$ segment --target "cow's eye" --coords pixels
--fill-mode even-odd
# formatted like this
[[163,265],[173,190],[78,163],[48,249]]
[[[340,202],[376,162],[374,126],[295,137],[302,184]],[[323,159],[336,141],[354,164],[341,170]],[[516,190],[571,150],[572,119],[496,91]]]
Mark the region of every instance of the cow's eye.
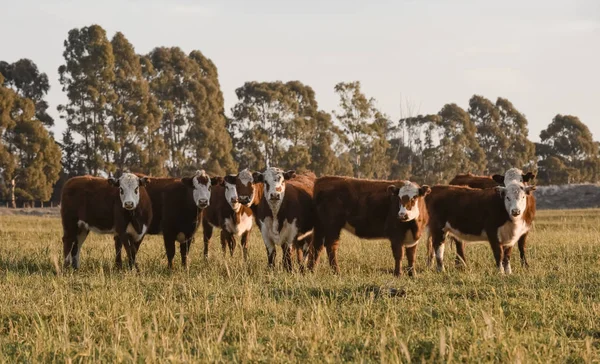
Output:
[[119,188],[120,192],[120,194],[124,194],[124,192],[123,188]]
[[211,187],[209,184],[208,189],[208,191],[211,191]]
[[136,187],[135,192],[135,194],[138,194],[139,190],[139,187]]

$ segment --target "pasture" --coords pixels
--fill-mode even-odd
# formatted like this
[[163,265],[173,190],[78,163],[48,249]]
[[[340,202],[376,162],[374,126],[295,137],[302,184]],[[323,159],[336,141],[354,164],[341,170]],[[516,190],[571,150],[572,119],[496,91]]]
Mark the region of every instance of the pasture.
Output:
[[83,246],[80,271],[62,270],[61,220],[57,217],[0,216],[0,362],[35,361],[166,361],[337,362],[344,361],[423,362],[598,362],[600,357],[600,210],[575,210],[567,211],[539,211],[528,242],[530,269],[523,271],[515,247],[512,276],[497,275],[488,243],[468,245],[466,253],[470,268],[461,271],[454,268],[454,248],[446,248],[446,274],[425,268],[425,245],[418,246],[417,278],[392,277],[393,259],[388,241],[362,241],[345,234],[339,248],[340,276],[331,275],[324,252],[315,274],[285,273],[281,266],[281,250],[277,255],[278,268],[269,271],[264,245],[255,226],[250,242],[250,261],[244,264],[239,248],[233,258],[222,256],[218,231],[213,236],[209,261],[202,259],[202,233],[198,230],[192,250],[189,270],[182,270],[178,254],[173,272],[168,270],[161,236],[147,236],[138,255],[140,273],[114,270],[113,237],[91,234]]

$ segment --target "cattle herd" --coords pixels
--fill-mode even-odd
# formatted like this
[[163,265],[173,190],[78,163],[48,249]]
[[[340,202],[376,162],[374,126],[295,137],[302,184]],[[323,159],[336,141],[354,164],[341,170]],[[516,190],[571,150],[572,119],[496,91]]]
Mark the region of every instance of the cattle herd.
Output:
[[260,231],[266,248],[269,267],[274,267],[277,245],[282,248],[284,269],[291,271],[294,250],[301,271],[314,269],[324,246],[331,268],[339,273],[337,253],[342,228],[362,239],[389,239],[395,262],[394,275],[402,275],[402,259],[406,253],[409,275],[413,276],[417,244],[422,239],[427,245],[428,264],[432,264],[434,255],[438,271],[444,270],[443,262],[445,242],[447,237],[457,246],[456,265],[466,265],[464,242],[488,241],[493,252],[496,266],[500,273],[511,273],[510,259],[513,246],[518,244],[522,266],[528,266],[525,252],[527,236],[535,216],[534,175],[515,168],[510,169],[503,175],[486,176],[458,175],[447,185],[428,186],[400,180],[389,181],[330,176],[318,178],[312,173],[299,174],[271,167],[261,173],[242,170],[236,175],[210,176],[204,171],[197,171],[194,176],[181,178],[157,178],[125,172],[119,179],[86,176],[74,177],[67,181],[62,192],[61,209],[64,261],[65,267],[79,268],[81,247],[90,231],[114,235],[116,266],[122,266],[122,251],[124,246],[130,268],[136,267],[136,256],[145,234],[162,234],[169,268],[172,268],[176,249],[175,242],[179,242],[182,266],[187,266],[187,257],[199,223],[203,225],[204,257],[208,258],[210,241],[215,228],[219,228],[223,254],[234,254],[237,238],[241,240],[244,261],[248,258],[248,237],[255,223]]

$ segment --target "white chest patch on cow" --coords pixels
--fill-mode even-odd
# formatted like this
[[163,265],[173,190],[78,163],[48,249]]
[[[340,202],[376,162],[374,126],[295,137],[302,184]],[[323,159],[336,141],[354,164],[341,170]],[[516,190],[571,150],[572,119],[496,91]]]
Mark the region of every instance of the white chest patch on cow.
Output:
[[415,246],[419,241],[420,240],[416,240],[412,230],[407,230],[404,237],[403,244],[407,248]]
[[503,225],[499,227],[497,232],[498,238],[501,244],[505,246],[514,246],[514,244],[518,242],[519,238],[530,230],[530,226],[522,219],[519,219],[515,221],[508,221]]
[[115,232],[114,226],[112,229],[106,230],[102,230],[90,225],[84,221],[80,220],[78,222],[78,227],[89,231],[100,234],[114,234]]
[[133,238],[135,242],[137,242],[141,241],[145,234],[147,230],[147,226],[144,224],[142,227],[142,231],[138,235],[138,233],[135,229],[131,223],[126,227],[126,232]]
[[285,244],[289,245],[293,243],[298,234],[297,219],[295,219],[290,223],[285,219],[280,231],[279,228],[278,220],[271,217],[267,217],[263,222],[261,230],[262,235],[265,242],[269,241],[272,244],[277,245],[281,245]]
[[225,229],[232,234],[238,235],[238,236],[251,229],[252,227],[252,216],[249,216],[241,212],[240,216],[240,220],[239,224],[235,224],[235,220],[228,218],[225,219]]
[[488,237],[485,231],[482,230],[480,234],[478,235],[466,234],[455,228],[451,226],[451,225],[448,221],[444,227],[444,231],[450,234],[455,237],[459,240],[467,242],[473,242],[488,241]]

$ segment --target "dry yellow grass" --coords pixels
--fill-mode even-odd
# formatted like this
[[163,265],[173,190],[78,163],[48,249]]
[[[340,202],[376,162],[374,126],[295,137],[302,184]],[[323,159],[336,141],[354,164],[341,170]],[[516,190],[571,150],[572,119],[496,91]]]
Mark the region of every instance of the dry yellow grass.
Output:
[[63,271],[60,219],[44,217],[0,216],[0,359],[4,362],[29,361],[175,361],[234,361],[315,362],[364,361],[405,362],[409,361],[526,362],[599,362],[600,349],[600,210],[541,211],[530,239],[530,269],[525,272],[513,258],[513,276],[496,275],[491,252],[487,243],[467,247],[468,270],[460,271],[453,269],[454,250],[446,249],[447,274],[425,269],[425,247],[420,245],[416,279],[392,277],[393,262],[389,245],[386,241],[362,241],[345,234],[339,252],[341,275],[332,276],[323,257],[316,274],[286,274],[279,265],[275,271],[267,270],[265,248],[256,230],[251,237],[250,261],[244,265],[239,249],[234,257],[223,258],[216,233],[208,262],[201,258],[201,232],[192,248],[192,262],[188,272],[178,266],[172,273],[166,269],[162,237],[151,236],[143,243],[139,256],[140,273],[113,270],[114,250],[111,237],[91,234],[83,247],[80,272]]

